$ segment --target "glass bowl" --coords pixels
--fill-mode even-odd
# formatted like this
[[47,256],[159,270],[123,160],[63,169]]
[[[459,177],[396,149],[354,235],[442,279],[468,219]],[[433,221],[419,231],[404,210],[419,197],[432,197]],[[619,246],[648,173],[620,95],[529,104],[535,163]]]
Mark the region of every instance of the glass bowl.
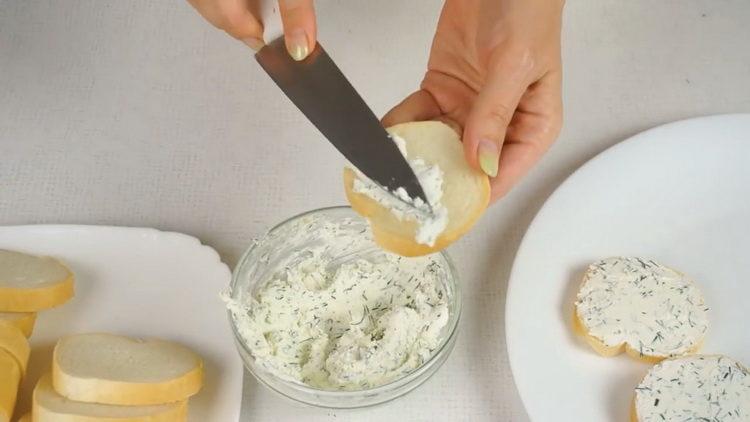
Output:
[[[449,312],[449,320],[442,330],[439,344],[421,366],[386,384],[362,390],[326,390],[314,387],[295,380],[276,375],[257,363],[244,337],[240,334],[234,314],[230,310],[229,318],[237,348],[246,368],[265,386],[290,399],[314,406],[332,408],[355,408],[369,406],[389,401],[407,393],[420,385],[436,372],[449,356],[456,341],[461,310],[461,301],[457,273],[449,257],[444,251],[434,256],[438,266],[438,271]],[[267,279],[267,274],[274,269],[274,263],[314,242],[321,242],[304,234],[300,237],[300,223],[329,222],[337,223],[347,221],[346,228],[350,235],[358,235],[368,228],[366,222],[348,207],[334,207],[315,210],[293,217],[272,228],[266,235],[251,245],[241,258],[233,273],[229,294],[232,301],[242,303],[256,293],[261,283]],[[359,250],[342,252],[346,259],[353,255],[361,254],[366,255],[366,251]],[[378,248],[373,242],[372,249]],[[313,230],[307,230],[311,235]]]

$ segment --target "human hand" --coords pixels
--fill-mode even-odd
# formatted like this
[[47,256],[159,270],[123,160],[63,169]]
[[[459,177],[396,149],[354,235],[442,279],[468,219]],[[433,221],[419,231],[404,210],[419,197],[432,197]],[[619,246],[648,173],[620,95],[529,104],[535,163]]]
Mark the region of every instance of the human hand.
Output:
[[[223,30],[233,37],[243,42],[255,50],[259,50],[264,45],[263,32],[263,25],[260,19],[259,0],[187,0],[206,20],[216,27]],[[303,60],[313,49],[316,43],[316,22],[313,4],[313,0],[279,0],[279,9],[283,25],[287,49],[292,57],[296,60]]]
[[563,0],[446,0],[441,14],[433,41],[427,71],[418,91],[414,92],[384,116],[383,123],[387,126],[407,121],[439,119],[464,132],[462,137],[466,159],[471,165],[482,170],[491,177],[492,201],[506,194],[552,144],[559,133],[562,123],[560,37]]

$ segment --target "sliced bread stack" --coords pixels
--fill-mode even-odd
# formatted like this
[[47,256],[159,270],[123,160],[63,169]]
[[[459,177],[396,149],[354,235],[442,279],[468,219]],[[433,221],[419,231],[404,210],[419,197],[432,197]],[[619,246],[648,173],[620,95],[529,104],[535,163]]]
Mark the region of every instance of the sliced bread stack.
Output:
[[32,334],[37,312],[57,306],[65,302],[73,296],[74,275],[64,264],[54,258],[37,256],[0,249],[0,422],[8,422],[12,417],[21,379],[26,372],[30,351],[27,338]]
[[55,347],[52,365],[52,373],[41,378],[35,388],[33,398],[32,419],[36,422],[58,421],[77,422],[112,421],[143,422],[155,422],[162,421],[177,422],[187,420],[187,400],[199,391],[202,385],[203,365],[200,357],[184,346],[171,342],[154,339],[146,340],[136,339],[110,334],[79,334],[62,338]]

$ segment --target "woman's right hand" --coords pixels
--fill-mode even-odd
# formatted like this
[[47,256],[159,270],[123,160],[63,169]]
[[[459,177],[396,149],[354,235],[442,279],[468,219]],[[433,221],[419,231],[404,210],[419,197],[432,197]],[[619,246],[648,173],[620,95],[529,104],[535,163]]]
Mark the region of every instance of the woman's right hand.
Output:
[[385,126],[413,120],[441,120],[454,126],[462,135],[465,156],[469,164],[491,176],[492,202],[505,195],[532,167],[552,144],[560,131],[562,123],[562,99],[561,28],[564,0],[446,0],[437,27],[425,76],[419,89],[391,110],[382,120]]
[[[263,25],[259,15],[258,0],[187,0],[207,21],[257,51],[264,45],[263,30]],[[313,0],[279,0],[279,6],[287,49],[292,57],[296,60],[303,60],[313,49],[316,44],[316,22],[313,4]]]

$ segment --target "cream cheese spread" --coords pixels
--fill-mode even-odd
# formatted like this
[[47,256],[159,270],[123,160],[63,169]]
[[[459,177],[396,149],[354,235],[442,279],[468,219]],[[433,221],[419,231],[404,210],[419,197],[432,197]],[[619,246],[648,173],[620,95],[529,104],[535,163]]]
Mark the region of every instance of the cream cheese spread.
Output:
[[[435,256],[404,258],[381,250],[374,245],[371,235],[364,222],[358,221],[357,229],[351,234],[351,221],[339,223],[302,220],[298,228],[289,231],[297,236],[315,239],[304,247],[289,249],[285,256],[268,259],[269,269],[253,293],[240,300],[228,300],[228,306],[235,319],[239,334],[244,338],[257,364],[279,377],[327,390],[361,390],[388,383],[417,368],[430,357],[443,338],[443,329],[449,321],[449,309],[444,284],[445,270]],[[288,239],[289,246],[299,244],[298,239]]]
[[696,355],[662,361],[652,368],[636,389],[635,394],[635,407],[638,422],[689,421],[707,421],[740,422],[750,421],[750,372],[738,362],[723,356],[706,356]]
[[395,142],[417,177],[424,191],[429,204],[424,203],[420,198],[410,198],[408,194],[404,188],[398,188],[395,192],[390,193],[355,169],[358,176],[353,183],[353,191],[366,195],[390,210],[398,218],[416,221],[417,227],[415,239],[417,243],[434,246],[436,240],[445,229],[448,223],[448,213],[441,201],[443,193],[443,172],[437,164],[429,164],[420,158],[408,159],[405,140],[396,135],[391,135],[391,139]]
[[577,296],[576,312],[588,334],[600,340],[608,347],[615,347],[626,343],[642,356],[667,357],[682,355],[695,349],[701,342],[708,328],[707,309],[703,297],[695,284],[681,273],[647,259],[631,257],[617,257],[605,259],[591,265],[585,274],[583,284]]

